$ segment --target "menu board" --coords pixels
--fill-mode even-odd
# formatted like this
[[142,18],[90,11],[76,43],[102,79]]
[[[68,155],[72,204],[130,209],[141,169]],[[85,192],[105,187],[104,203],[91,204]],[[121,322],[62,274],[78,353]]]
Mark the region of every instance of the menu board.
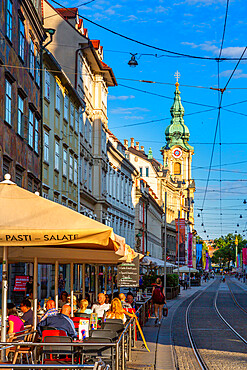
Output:
[[130,263],[123,263],[119,265],[118,264],[117,282],[117,286],[120,287],[126,287],[130,288],[135,287],[139,287],[139,257],[137,257]]
[[26,284],[29,280],[29,276],[16,276],[15,278],[15,282],[14,291],[17,292],[25,292],[26,288]]

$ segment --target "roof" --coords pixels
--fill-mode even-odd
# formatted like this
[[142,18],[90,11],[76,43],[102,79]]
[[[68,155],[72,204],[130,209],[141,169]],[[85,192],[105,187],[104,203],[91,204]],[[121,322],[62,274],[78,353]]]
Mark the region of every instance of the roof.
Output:
[[56,8],[56,11],[66,19],[73,18],[75,18],[77,16],[78,12],[78,8],[74,7],[75,8]]
[[95,49],[99,49],[100,44],[100,40],[91,40],[92,43]]
[[160,168],[160,165],[162,168],[162,164],[155,159],[154,158],[150,159],[148,159],[148,155],[143,151],[142,150],[138,150],[134,147],[129,147],[128,149],[131,153],[140,157],[151,163],[156,170],[157,172]]

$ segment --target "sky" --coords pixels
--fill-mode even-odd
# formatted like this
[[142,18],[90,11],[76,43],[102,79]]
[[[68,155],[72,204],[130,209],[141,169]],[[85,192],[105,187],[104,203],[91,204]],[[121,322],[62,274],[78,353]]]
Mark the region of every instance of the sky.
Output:
[[[170,110],[173,100],[176,82],[174,74],[178,69],[181,76],[179,80],[182,101],[185,111],[184,120],[190,131],[190,143],[194,148],[192,175],[196,182],[195,203],[195,228],[200,236],[204,239],[237,232],[247,236],[243,230],[247,229],[247,206],[243,202],[247,197],[247,132],[246,128],[247,118],[247,65],[245,60],[240,62],[222,98],[222,106],[213,155],[211,171],[207,188],[205,192],[212,153],[218,113],[219,93],[209,87],[218,88],[218,67],[220,74],[220,88],[224,87],[238,61],[226,61],[204,60],[195,58],[179,57],[138,44],[115,35],[84,20],[84,27],[88,28],[89,39],[99,39],[104,48],[104,61],[111,66],[118,81],[118,86],[109,88],[108,107],[109,129],[122,141],[131,137],[144,146],[147,153],[151,146],[155,158],[162,162],[160,150],[165,143],[165,130],[171,119]],[[214,58],[218,57],[222,39],[227,0],[118,0],[114,1],[96,0],[82,6],[86,1],[60,1],[66,7],[79,6],[79,13],[96,23],[128,37],[163,49],[196,56]],[[246,17],[247,7],[246,0],[230,0],[222,53],[222,57],[239,58],[246,46],[247,22]],[[138,66],[132,69],[128,66],[131,53],[137,53]],[[157,83],[144,83],[137,80],[149,80]]]

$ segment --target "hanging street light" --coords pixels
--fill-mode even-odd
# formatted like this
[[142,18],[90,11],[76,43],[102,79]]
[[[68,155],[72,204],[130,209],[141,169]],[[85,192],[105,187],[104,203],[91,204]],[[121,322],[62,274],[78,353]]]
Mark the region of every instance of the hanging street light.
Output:
[[131,52],[131,58],[128,63],[129,66],[133,68],[137,66],[138,64],[138,63],[135,57],[137,54],[132,54]]

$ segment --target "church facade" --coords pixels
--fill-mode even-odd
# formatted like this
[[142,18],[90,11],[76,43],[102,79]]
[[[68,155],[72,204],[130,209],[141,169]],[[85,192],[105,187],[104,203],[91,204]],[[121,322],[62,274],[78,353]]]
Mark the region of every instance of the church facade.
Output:
[[[167,228],[167,254],[170,262],[175,262],[176,256],[176,229],[175,222],[180,213],[180,219],[184,219],[186,235],[194,229],[194,201],[195,183],[192,178],[191,171],[192,157],[194,153],[194,149],[189,143],[189,139],[190,135],[188,127],[184,124],[184,109],[181,102],[179,87],[179,83],[177,81],[173,105],[170,110],[172,118],[170,125],[165,129],[166,144],[161,149],[162,159],[162,163],[158,162],[153,156],[151,147],[147,154],[142,146],[131,137],[130,147],[126,139],[124,143],[126,150],[127,157],[130,161],[138,170],[140,178],[144,180],[152,190],[158,204],[163,210],[163,221],[166,216]],[[164,221],[161,233],[161,247],[164,252]],[[187,242],[185,244],[187,249]]]

